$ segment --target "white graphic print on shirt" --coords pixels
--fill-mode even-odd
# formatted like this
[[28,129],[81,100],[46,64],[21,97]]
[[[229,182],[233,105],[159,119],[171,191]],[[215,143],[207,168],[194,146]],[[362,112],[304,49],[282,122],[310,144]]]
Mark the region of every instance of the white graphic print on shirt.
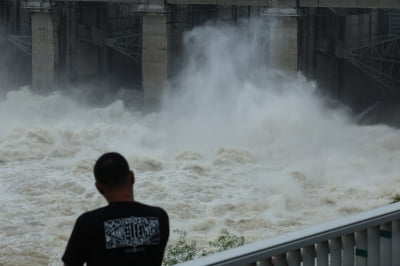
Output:
[[122,247],[136,247],[140,245],[156,245],[160,244],[160,231],[158,218],[154,217],[135,217],[131,217],[123,218],[105,221],[104,225],[106,245],[106,249],[110,249]]

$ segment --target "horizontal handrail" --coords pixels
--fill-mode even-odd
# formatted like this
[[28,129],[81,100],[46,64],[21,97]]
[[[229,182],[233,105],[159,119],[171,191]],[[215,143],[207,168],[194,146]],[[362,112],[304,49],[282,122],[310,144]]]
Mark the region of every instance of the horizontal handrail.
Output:
[[395,203],[380,208],[355,214],[348,217],[307,228],[269,239],[247,244],[242,246],[214,254],[191,261],[186,262],[179,264],[180,266],[217,265],[244,265],[252,263],[288,252],[342,236],[397,220],[400,220],[400,203]]

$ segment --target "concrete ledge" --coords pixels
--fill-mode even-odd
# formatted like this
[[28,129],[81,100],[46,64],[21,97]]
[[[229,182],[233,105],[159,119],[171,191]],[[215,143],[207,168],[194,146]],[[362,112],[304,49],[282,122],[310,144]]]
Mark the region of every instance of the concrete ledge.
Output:
[[[299,0],[300,7],[332,7],[355,8],[400,8],[400,0]],[[171,4],[191,4],[224,5],[242,5],[251,6],[255,5],[266,6],[273,6],[273,0],[251,0],[247,1],[241,0],[166,0],[166,3]],[[277,0],[278,7],[296,7],[296,0]]]
[[[326,7],[349,8],[400,8],[400,0],[299,0],[300,7]],[[263,6],[270,7],[274,6],[273,4],[273,0],[204,0],[166,0],[166,4],[199,5],[226,5],[249,6]],[[143,3],[139,0],[80,0],[83,2],[94,2],[127,3],[136,3],[138,4]],[[278,7],[296,7],[296,0],[278,0]],[[72,2],[76,2],[69,0],[54,0],[52,1]],[[40,3],[46,3],[45,1]]]
[[[272,0],[221,0],[167,0],[166,2],[169,4],[189,4],[210,5],[244,5],[248,6],[255,5],[272,6]],[[282,2],[294,2],[295,4],[295,0],[285,0]]]
[[25,1],[23,4],[23,6],[24,8],[31,9],[31,11],[35,11],[35,10],[43,12],[51,9],[51,5],[50,2],[36,1]]
[[354,8],[400,8],[400,0],[300,0],[300,7],[333,7]]

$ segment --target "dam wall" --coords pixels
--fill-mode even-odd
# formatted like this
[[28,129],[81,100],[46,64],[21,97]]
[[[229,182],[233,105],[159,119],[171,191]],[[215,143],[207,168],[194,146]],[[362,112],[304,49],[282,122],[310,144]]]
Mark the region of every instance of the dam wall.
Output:
[[[317,81],[320,87],[332,96],[350,106],[357,112],[362,110],[377,101],[398,97],[399,85],[396,80],[399,72],[398,64],[386,64],[394,60],[398,60],[398,52],[390,46],[398,41],[398,36],[392,32],[397,29],[394,25],[386,22],[391,11],[378,9],[317,9],[310,9],[307,17],[303,17],[299,25],[301,39],[299,53],[299,70],[309,78]],[[373,53],[378,49],[383,52],[379,55]]]
[[[3,61],[0,70],[10,72],[10,78],[15,73],[24,78],[17,78],[31,85],[32,89],[40,93],[50,92],[56,87],[81,86],[85,89],[98,90],[97,94],[102,94],[104,90],[117,90],[121,88],[138,91],[141,96],[140,108],[157,111],[164,90],[181,68],[184,54],[183,37],[185,32],[210,20],[219,20],[234,23],[241,19],[256,17],[270,21],[271,27],[264,29],[269,36],[266,45],[266,62],[271,67],[295,73],[299,71],[311,80],[315,80],[323,91],[353,107],[357,111],[374,102],[397,94],[399,67],[396,46],[400,27],[398,11],[391,9],[379,9],[383,6],[390,7],[396,5],[398,1],[366,1],[357,6],[345,1],[251,1],[207,1],[132,1],[111,2],[107,1],[58,1],[44,2],[13,0],[0,0],[0,46],[9,51],[10,59]],[[386,52],[378,55],[373,53],[376,47]]]

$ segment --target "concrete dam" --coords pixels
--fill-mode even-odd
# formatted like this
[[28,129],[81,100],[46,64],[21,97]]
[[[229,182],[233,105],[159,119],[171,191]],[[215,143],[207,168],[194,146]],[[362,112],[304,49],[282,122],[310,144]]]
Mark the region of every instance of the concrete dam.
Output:
[[165,83],[179,71],[183,54],[182,38],[185,32],[210,20],[221,20],[229,23],[254,17],[274,21],[274,26],[267,29],[269,36],[264,48],[268,51],[264,59],[270,66],[292,72],[299,71],[306,77],[317,82],[320,89],[349,106],[356,112],[360,112],[378,101],[397,99],[400,85],[400,0],[365,1],[323,0],[192,0],[139,1],[135,0],[107,1],[62,1],[0,0],[0,47],[4,54],[0,67],[4,74],[3,83],[12,83],[18,85],[30,84],[33,90],[43,94],[58,87],[87,83],[95,87],[104,86],[110,89],[121,86],[138,91],[142,99],[140,103],[144,109],[151,110],[158,107]]

